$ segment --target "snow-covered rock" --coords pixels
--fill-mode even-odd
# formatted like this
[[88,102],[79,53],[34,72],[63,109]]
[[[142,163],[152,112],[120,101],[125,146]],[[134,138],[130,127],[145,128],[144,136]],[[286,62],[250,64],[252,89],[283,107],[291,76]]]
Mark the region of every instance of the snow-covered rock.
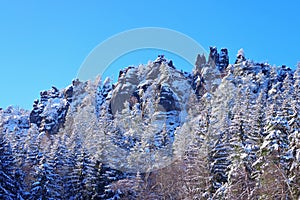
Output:
[[30,123],[36,124],[41,132],[45,131],[50,134],[54,134],[58,132],[60,127],[62,127],[65,121],[65,118],[68,111],[69,105],[72,101],[73,91],[73,86],[68,86],[64,91],[59,91],[56,87],[52,86],[52,89],[47,91],[42,91],[40,94],[40,102],[38,99],[34,101],[33,105],[33,109],[30,114]]

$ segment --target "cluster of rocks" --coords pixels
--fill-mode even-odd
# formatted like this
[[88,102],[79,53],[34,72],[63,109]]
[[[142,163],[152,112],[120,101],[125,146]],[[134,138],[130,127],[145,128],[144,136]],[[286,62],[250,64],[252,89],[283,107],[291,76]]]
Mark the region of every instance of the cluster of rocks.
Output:
[[216,88],[220,81],[220,79],[226,75],[226,71],[225,71],[229,65],[229,60],[228,51],[226,48],[222,48],[219,54],[217,48],[218,47],[210,47],[210,51],[207,62],[204,54],[201,54],[203,55],[198,54],[195,65],[195,70],[194,68],[193,75],[192,86],[195,92],[195,93],[198,97],[202,96],[205,92],[212,91]]
[[155,63],[161,64],[162,63],[167,61],[164,56],[165,55],[158,55],[158,56],[154,62]]
[[40,132],[45,132],[50,134],[54,134],[58,132],[60,127],[62,127],[65,121],[65,118],[68,111],[69,106],[72,101],[73,90],[73,86],[70,86],[63,91],[59,91],[56,87],[52,86],[52,89],[45,91],[40,91],[40,100],[36,99],[33,104],[33,109],[30,114],[29,120],[31,124],[36,124]]
[[159,106],[160,104],[162,111],[170,112],[168,111],[179,111],[181,110],[177,99],[176,98],[174,93],[170,87],[166,85],[159,85],[158,88],[158,97],[157,101]]
[[210,47],[210,52],[208,60],[208,64],[212,66],[216,66],[220,71],[224,71],[227,67],[229,65],[229,61],[228,50],[226,48],[222,48],[219,55],[217,48],[218,47]]
[[158,55],[158,56],[154,62],[156,64],[162,64],[163,62],[167,63],[168,66],[173,68],[174,70],[175,68],[174,64],[173,66],[173,61],[171,60],[167,62],[167,60],[164,55]]
[[[130,110],[135,107],[143,112],[149,102],[150,97],[157,112],[172,114],[170,119],[174,120],[182,110],[181,106],[182,102],[178,97],[182,96],[175,88],[179,86],[170,80],[177,76],[178,81],[183,81],[191,87],[198,97],[207,92],[214,91],[219,85],[221,80],[231,68],[242,68],[235,73],[245,73],[253,71],[254,66],[264,73],[269,73],[268,65],[247,65],[243,49],[238,50],[237,58],[234,65],[229,65],[228,49],[222,48],[219,53],[217,47],[210,47],[210,51],[208,59],[203,55],[198,55],[195,65],[195,69],[193,73],[187,75],[175,69],[172,60],[168,61],[163,55],[158,55],[157,59],[146,67],[142,73],[145,75],[141,78],[138,67],[127,67],[119,72],[118,82],[114,84],[108,79],[103,82],[97,91],[96,100],[96,112],[100,118],[101,109],[105,106],[105,112],[109,112],[113,117],[117,112],[120,113],[124,108],[125,102],[129,102]],[[76,95],[74,95],[73,88],[80,84],[80,80],[74,80],[71,86],[60,92],[55,86],[49,90],[40,92],[40,99],[34,101],[32,110],[29,119],[31,124],[36,124],[41,132],[44,131],[51,134],[57,133],[60,127],[63,126],[68,109],[71,102],[76,100]],[[284,79],[290,73],[291,69],[284,66],[278,70],[278,79]],[[149,96],[149,87],[156,92]],[[250,70],[245,69],[248,67]]]
[[[117,111],[120,112],[124,107],[124,102],[128,101],[131,109],[135,104],[139,104],[140,108],[141,108],[144,100],[143,96],[150,85],[153,85],[155,81],[152,80],[158,78],[160,73],[160,65],[164,65],[174,69],[173,62],[171,61],[167,62],[163,55],[159,55],[151,69],[147,77],[146,81],[140,83],[137,74],[137,68],[132,67],[128,67],[120,71],[119,75],[118,82],[113,89],[110,105],[112,108],[112,112],[114,115]],[[157,108],[160,108],[165,111],[180,110],[175,102],[174,94],[168,85],[157,84],[155,88],[156,92],[155,98],[158,104]],[[100,90],[103,94],[102,96],[104,97],[104,92],[107,95],[112,88],[104,84],[102,89]]]
[[[114,84],[110,84],[110,81],[104,81],[101,87],[98,89],[96,99],[96,107],[97,113],[103,113],[103,108],[110,112],[111,116],[114,118],[118,116],[118,114],[124,113],[124,109],[130,109],[133,113],[137,112],[140,113],[142,118],[145,119],[154,126],[160,126],[155,134],[155,138],[160,138],[160,139],[155,140],[152,148],[160,148],[173,140],[175,130],[180,124],[182,119],[180,114],[184,113],[185,105],[188,101],[188,91],[191,91],[190,79],[185,76],[185,74],[175,69],[172,60],[168,61],[163,55],[159,55],[155,61],[146,66],[134,67],[127,67],[119,72],[118,82]],[[119,138],[125,139],[127,137],[120,133],[122,137]],[[163,137],[163,142],[156,142],[162,140]],[[136,140],[131,138],[130,140],[134,141]],[[166,133],[168,135],[161,136]]]
[[[238,50],[236,57],[235,63],[233,65],[229,65],[228,49],[222,48],[219,54],[216,47],[210,47],[210,51],[207,62],[204,54],[198,55],[196,60],[195,67],[193,74],[192,86],[197,96],[200,97],[207,92],[214,91],[218,86],[222,78],[223,78],[230,72],[236,76],[240,76],[252,74],[256,75],[260,72],[267,76],[270,72],[270,65],[266,63],[254,63],[248,60],[246,60],[244,50],[242,49]],[[292,76],[292,70],[284,65],[277,69],[277,79],[281,82],[288,76]]]

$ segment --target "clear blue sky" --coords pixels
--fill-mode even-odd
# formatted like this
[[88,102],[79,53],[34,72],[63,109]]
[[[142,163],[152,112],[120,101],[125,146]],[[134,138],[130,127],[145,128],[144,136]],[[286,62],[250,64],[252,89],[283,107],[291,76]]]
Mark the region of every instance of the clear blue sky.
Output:
[[[60,1],[56,0],[30,1],[0,0],[0,107],[6,107],[10,105],[18,105],[25,108],[30,109],[34,99],[39,97],[39,90],[49,89],[53,84],[61,89],[70,84],[84,59],[96,45],[113,35],[129,29],[143,27],[163,27],[179,31],[191,37],[207,49],[211,45],[229,48],[231,62],[234,61],[237,50],[243,46],[246,57],[258,61],[267,61],[272,64],[280,65],[285,64],[294,67],[300,59],[300,17],[299,12],[300,4],[298,0],[286,1],[256,1],[168,1],[164,0],[138,1],[78,1]],[[154,59],[153,55],[149,55],[149,59]]]

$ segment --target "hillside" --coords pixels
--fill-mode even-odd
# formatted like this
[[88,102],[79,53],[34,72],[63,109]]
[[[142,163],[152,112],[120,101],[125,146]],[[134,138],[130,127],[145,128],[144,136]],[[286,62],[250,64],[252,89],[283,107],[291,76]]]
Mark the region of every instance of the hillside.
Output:
[[133,66],[120,70],[117,82],[113,83],[109,78],[83,82],[74,79],[71,85],[61,90],[53,86],[50,90],[41,91],[39,99],[34,100],[32,111],[11,107],[0,109],[0,199],[296,199],[300,197],[300,65],[294,70],[286,66],[271,66],[267,63],[257,63],[245,58],[244,51],[240,50],[234,63],[230,64],[227,49],[221,49],[219,53],[216,47],[211,47],[209,57],[197,56],[194,69],[189,72],[178,70],[176,64],[160,55],[156,60],[145,65]]

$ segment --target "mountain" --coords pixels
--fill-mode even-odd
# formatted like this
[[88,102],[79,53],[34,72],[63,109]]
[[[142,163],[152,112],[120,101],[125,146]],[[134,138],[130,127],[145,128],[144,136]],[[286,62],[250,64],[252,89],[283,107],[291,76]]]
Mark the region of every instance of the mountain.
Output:
[[177,69],[175,63],[161,55],[154,61],[146,65],[132,66],[120,70],[117,82],[113,83],[109,78],[83,82],[74,79],[71,85],[61,90],[53,86],[50,90],[41,91],[39,99],[35,100],[31,111],[13,107],[0,110],[0,199],[7,199],[296,199],[300,197],[300,102],[299,98],[300,80],[300,65],[294,70],[286,66],[271,66],[267,63],[257,63],[247,59],[243,50],[239,50],[234,64],[229,64],[228,49],[222,48],[219,53],[216,47],[210,47],[210,53],[207,59],[203,54],[196,57],[195,68],[188,73]]

